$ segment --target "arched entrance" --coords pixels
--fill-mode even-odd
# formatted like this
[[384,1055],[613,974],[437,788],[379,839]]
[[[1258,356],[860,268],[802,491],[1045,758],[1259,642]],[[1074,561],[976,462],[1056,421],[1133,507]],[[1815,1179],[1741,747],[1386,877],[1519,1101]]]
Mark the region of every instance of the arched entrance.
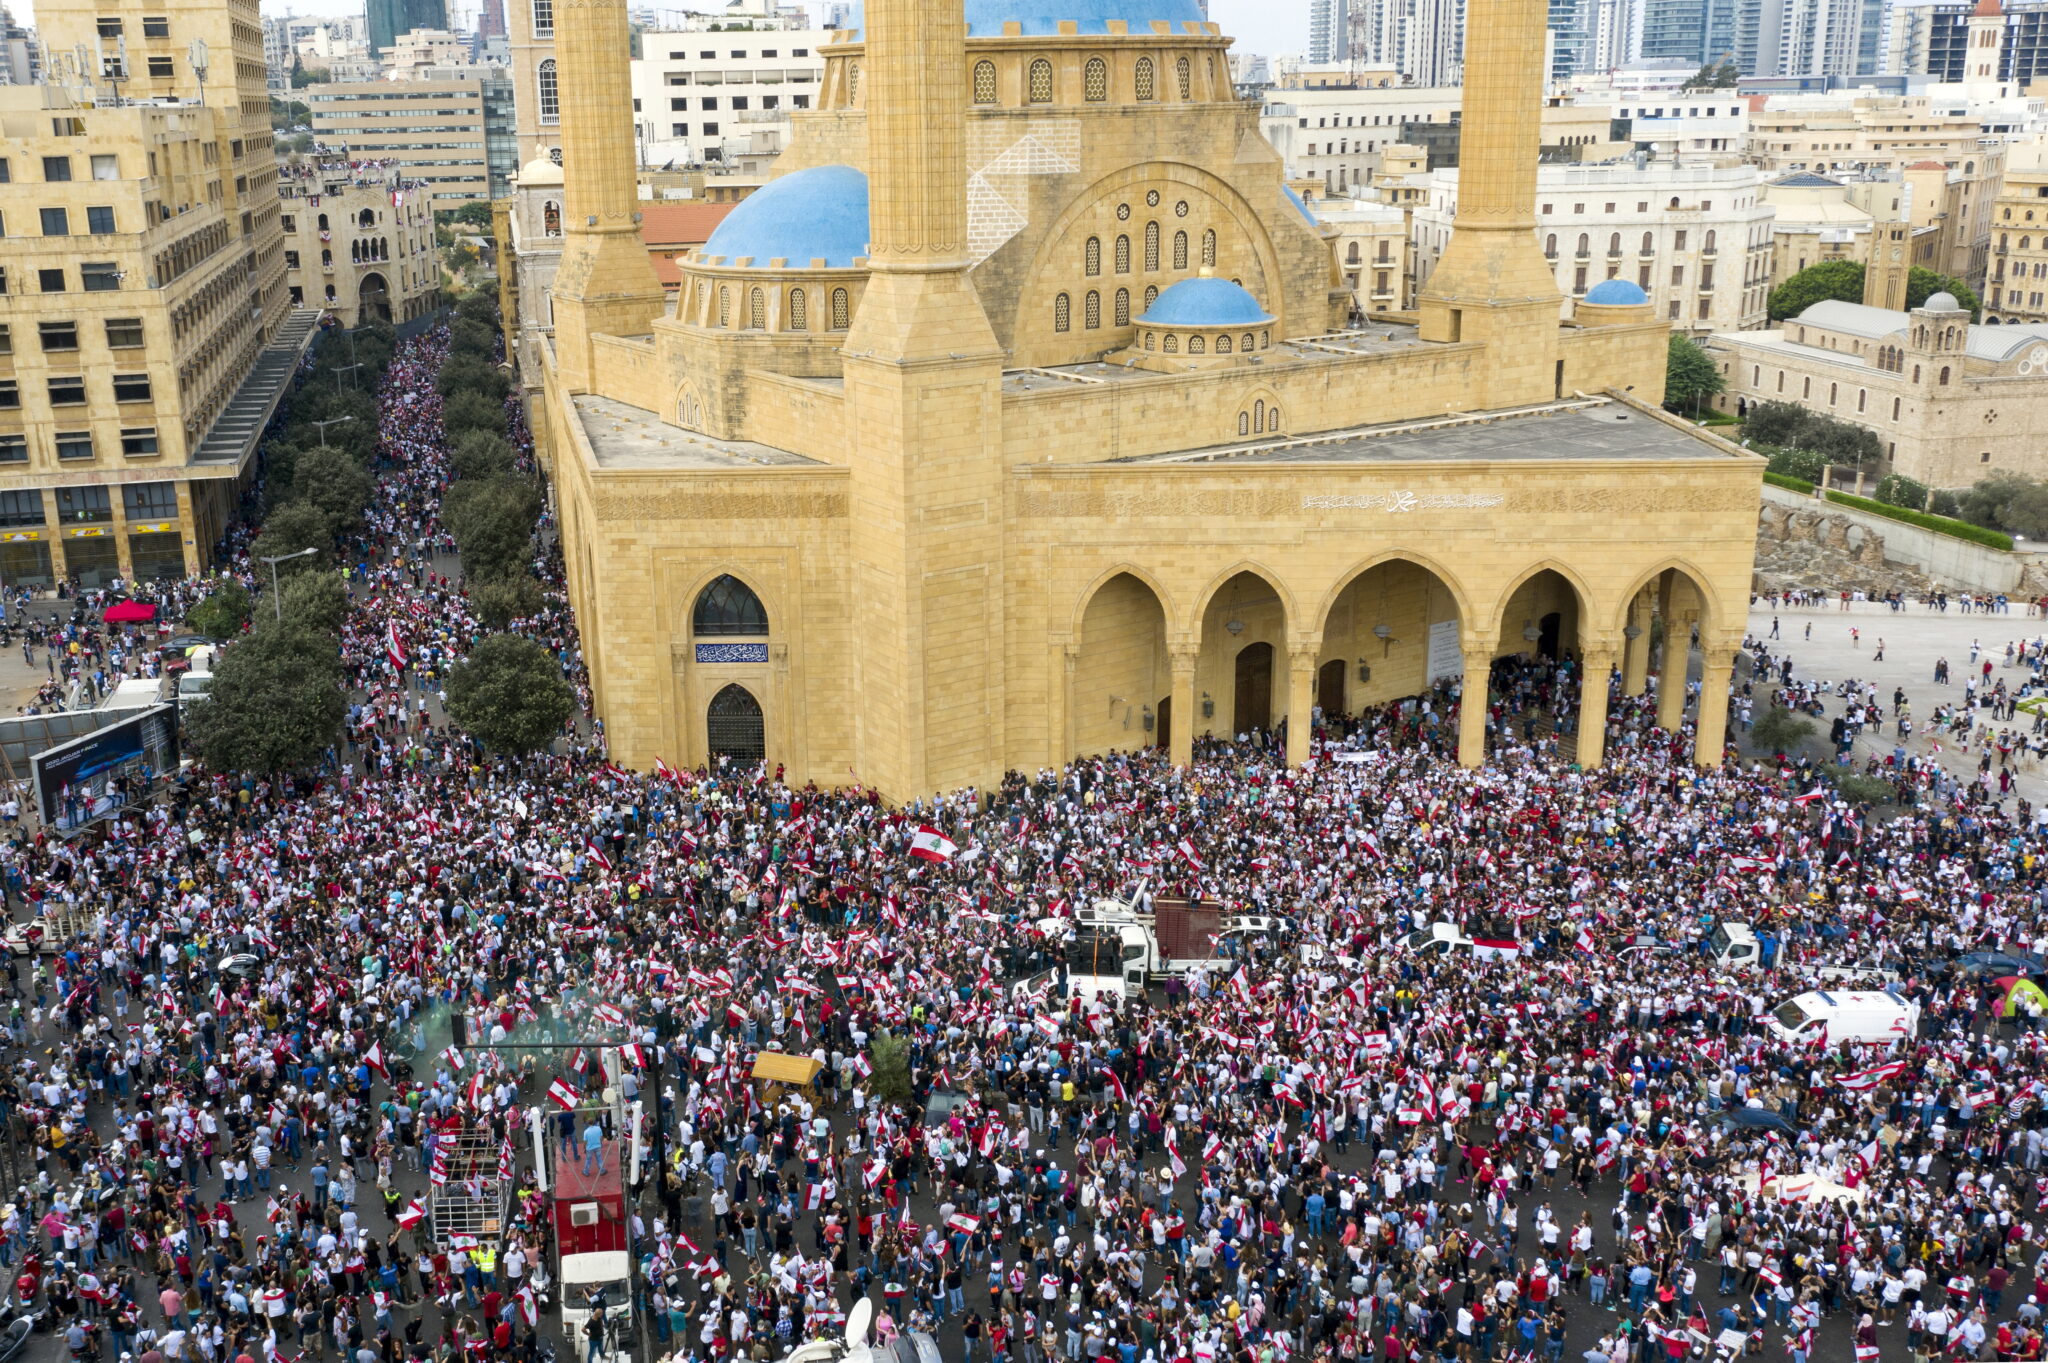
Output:
[[1235,658],[1233,729],[1235,734],[1244,735],[1271,727],[1273,720],[1272,692],[1275,651],[1271,643],[1262,641],[1241,647]]
[[765,758],[765,720],[761,706],[751,692],[736,682],[722,688],[710,701],[706,716],[707,750],[714,758],[725,757],[740,761],[757,762]]
[[1276,673],[1285,652],[1289,621],[1287,607],[1273,583],[1259,573],[1245,569],[1228,576],[1215,587],[1202,611],[1193,695],[1200,718],[1191,715],[1195,733],[1220,732],[1225,738],[1277,729],[1286,712],[1287,678]]
[[1447,750],[1456,740],[1455,726],[1446,726],[1452,702],[1450,692],[1463,678],[1462,616],[1456,593],[1435,571],[1409,559],[1388,559],[1357,572],[1333,598],[1323,620],[1316,692],[1325,728],[1340,738],[1363,728],[1373,747],[1404,747],[1419,743]]
[[1072,755],[1133,750],[1166,742],[1173,718],[1170,705],[1171,675],[1166,645],[1166,613],[1155,589],[1131,572],[1118,572],[1102,583],[1089,598],[1081,616],[1069,701]]
[[359,322],[372,319],[387,321],[392,320],[388,285],[382,273],[373,271],[362,276],[359,285]]

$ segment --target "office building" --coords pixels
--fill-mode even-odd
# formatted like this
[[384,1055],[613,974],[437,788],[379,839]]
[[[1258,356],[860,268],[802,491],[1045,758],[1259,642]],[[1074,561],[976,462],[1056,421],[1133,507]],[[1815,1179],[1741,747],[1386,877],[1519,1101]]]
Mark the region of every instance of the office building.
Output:
[[207,567],[215,539],[232,515],[263,424],[287,388],[317,315],[289,308],[259,14],[253,0],[44,0],[37,17],[55,60],[43,86],[0,88],[0,218],[10,229],[0,353],[0,573],[9,583],[43,585],[64,577],[98,585],[117,577],[175,576]]
[[1349,57],[1349,20],[1346,0],[1309,0],[1307,47],[1308,61],[1313,64],[1345,62]]
[[394,45],[399,35],[415,29],[445,30],[450,26],[445,0],[364,0],[367,23],[367,41],[372,51],[381,51]]
[[640,36],[641,56],[630,64],[640,165],[653,167],[705,165],[736,166],[754,159],[764,163],[787,146],[791,113],[813,108],[824,68],[822,46],[831,33],[820,29],[652,32]]
[[510,80],[501,68],[487,67],[425,80],[308,86],[300,93],[311,109],[315,137],[323,146],[352,158],[388,164],[408,179],[423,182],[431,209],[449,211],[464,203],[496,197],[507,191],[515,167]]
[[[1732,59],[1735,50],[1738,0],[1640,0],[1639,40],[1631,59],[1649,63],[1669,62],[1689,77],[1705,64]],[[1753,7],[1777,0],[1740,0]]]

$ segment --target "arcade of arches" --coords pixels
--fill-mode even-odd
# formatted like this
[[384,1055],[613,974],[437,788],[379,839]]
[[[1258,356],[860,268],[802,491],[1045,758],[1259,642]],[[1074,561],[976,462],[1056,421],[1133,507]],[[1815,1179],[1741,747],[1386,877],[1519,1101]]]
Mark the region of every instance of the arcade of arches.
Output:
[[[1586,602],[1582,588],[1553,567],[1526,573],[1497,605],[1467,611],[1462,593],[1420,562],[1395,556],[1353,573],[1324,603],[1292,601],[1257,568],[1240,569],[1219,580],[1185,620],[1136,569],[1118,570],[1088,591],[1072,641],[1067,646],[1067,751],[1077,755],[1160,745],[1185,764],[1197,734],[1227,736],[1286,727],[1291,762],[1307,756],[1308,726],[1285,723],[1294,714],[1350,715],[1424,695],[1441,683],[1483,688],[1499,659],[1521,656],[1572,659],[1583,669],[1575,750],[1581,764],[1597,764],[1604,757],[1610,684],[1618,668],[1623,695],[1638,695],[1655,685],[1659,726],[1674,731],[1685,719],[1692,640],[1710,638],[1706,594],[1693,576],[1675,566],[1651,574],[1620,602]],[[1702,763],[1718,762],[1724,743],[1732,648],[1705,650],[1695,754]],[[1468,765],[1485,760],[1486,707],[1460,707],[1458,755]]]

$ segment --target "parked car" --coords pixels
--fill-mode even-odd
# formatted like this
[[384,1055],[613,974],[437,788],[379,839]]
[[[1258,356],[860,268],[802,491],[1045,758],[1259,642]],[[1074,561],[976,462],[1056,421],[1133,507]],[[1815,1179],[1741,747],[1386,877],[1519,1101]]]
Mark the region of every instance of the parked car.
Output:
[[172,638],[159,645],[159,656],[168,675],[186,671],[191,665],[191,657],[194,651],[201,648],[209,648],[216,642],[204,635],[184,634]]

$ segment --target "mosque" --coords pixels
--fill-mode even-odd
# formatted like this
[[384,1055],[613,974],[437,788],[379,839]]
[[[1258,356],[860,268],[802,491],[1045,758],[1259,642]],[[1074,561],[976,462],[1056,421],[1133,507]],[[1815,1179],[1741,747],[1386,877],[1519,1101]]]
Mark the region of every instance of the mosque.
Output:
[[[1456,231],[1415,310],[1351,327],[1331,245],[1230,84],[1226,38],[1186,0],[872,0],[826,50],[824,81],[774,179],[724,218],[665,297],[638,230],[625,0],[583,0],[556,8],[562,248],[549,291],[552,325],[520,346],[541,454],[554,476],[572,596],[614,758],[635,766],[763,755],[795,781],[861,782],[903,799],[1098,752],[1158,745],[1185,763],[1195,735],[1284,729],[1290,760],[1308,756],[1310,711],[1348,712],[1417,695],[1445,676],[1482,690],[1495,659],[1515,652],[1571,656],[1637,694],[1657,675],[1661,721],[1679,723],[1695,665],[1700,760],[1719,759],[1732,663],[1745,623],[1763,461],[1661,412],[1667,331],[1633,283],[1611,278],[1583,296],[1568,319],[1534,232],[1545,0],[1471,0]],[[1587,685],[1577,757],[1601,760],[1607,685]],[[1483,707],[1464,706],[1460,759],[1485,760]]]

